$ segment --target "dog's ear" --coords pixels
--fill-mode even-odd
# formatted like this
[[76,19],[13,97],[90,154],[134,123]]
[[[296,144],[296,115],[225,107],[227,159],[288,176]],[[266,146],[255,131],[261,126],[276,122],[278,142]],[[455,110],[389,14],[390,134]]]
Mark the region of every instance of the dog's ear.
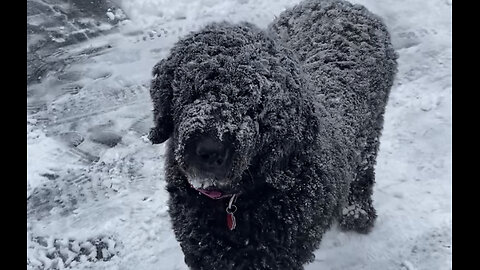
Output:
[[173,121],[171,108],[172,98],[172,91],[171,84],[173,76],[173,69],[169,64],[169,59],[163,59],[153,67],[153,75],[154,77],[151,83],[150,93],[153,104],[153,113],[154,127],[150,130],[149,139],[154,144],[159,144],[164,142],[172,135],[173,129]]

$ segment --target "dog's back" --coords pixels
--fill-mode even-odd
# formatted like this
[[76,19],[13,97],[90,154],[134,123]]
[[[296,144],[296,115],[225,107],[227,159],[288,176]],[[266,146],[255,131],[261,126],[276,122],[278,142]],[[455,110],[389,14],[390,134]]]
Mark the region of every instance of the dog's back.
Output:
[[344,122],[343,129],[345,135],[351,138],[363,139],[363,143],[370,137],[378,137],[383,121],[383,114],[396,69],[396,55],[390,43],[390,37],[385,26],[380,19],[361,6],[338,0],[308,0],[284,12],[270,25],[269,30],[277,35],[288,47],[296,52],[304,69],[311,77],[318,100],[327,110],[340,110],[332,113],[341,117],[340,121]]
[[281,14],[269,27],[269,32],[287,48],[293,50],[306,73],[311,77],[312,87],[320,112],[328,112],[327,118],[332,118],[336,128],[340,130],[346,147],[352,150],[349,155],[350,163],[356,170],[355,179],[351,182],[348,202],[343,211],[341,227],[367,233],[372,227],[376,216],[371,197],[375,177],[374,168],[379,147],[385,109],[389,94],[397,68],[397,55],[392,47],[388,31],[382,20],[362,6],[352,4],[342,0],[307,0]]

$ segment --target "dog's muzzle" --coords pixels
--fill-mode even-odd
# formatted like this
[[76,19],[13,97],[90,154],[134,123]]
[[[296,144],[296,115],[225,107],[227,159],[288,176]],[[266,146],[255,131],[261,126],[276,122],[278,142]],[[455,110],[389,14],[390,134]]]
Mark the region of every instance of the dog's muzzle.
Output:
[[225,182],[231,169],[232,163],[233,149],[232,145],[228,140],[222,141],[212,136],[206,135],[201,135],[189,141],[185,148],[185,163],[187,174],[190,174],[190,178],[201,179],[210,179],[211,182],[216,182],[225,184]]

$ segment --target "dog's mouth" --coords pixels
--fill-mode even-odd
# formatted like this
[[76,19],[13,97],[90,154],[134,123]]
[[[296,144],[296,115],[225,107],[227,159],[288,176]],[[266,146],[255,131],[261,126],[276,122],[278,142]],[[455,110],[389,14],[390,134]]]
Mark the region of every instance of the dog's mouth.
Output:
[[212,199],[219,199],[231,196],[234,193],[229,191],[229,187],[225,184],[221,184],[222,182],[213,180],[212,178],[206,178],[188,177],[187,175],[187,179],[191,187],[206,196]]
[[195,189],[204,195],[212,199],[219,199],[231,196],[233,194],[224,193],[223,191],[216,189],[211,188],[207,189]]

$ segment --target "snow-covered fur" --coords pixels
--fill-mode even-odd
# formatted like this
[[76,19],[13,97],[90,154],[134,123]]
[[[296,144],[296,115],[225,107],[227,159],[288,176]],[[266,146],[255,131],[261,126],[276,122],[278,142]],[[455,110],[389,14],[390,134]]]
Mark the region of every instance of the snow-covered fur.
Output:
[[[337,217],[342,228],[365,233],[370,230],[376,217],[371,198],[375,163],[386,104],[396,69],[396,55],[392,48],[387,30],[381,20],[361,6],[338,0],[318,0],[304,2],[282,13],[265,31],[250,24],[214,23],[181,39],[173,48],[169,56],[154,67],[151,94],[154,106],[154,126],[149,136],[153,143],[162,143],[168,139],[166,170],[167,189],[170,195],[169,210],[175,234],[184,252],[186,264],[192,269],[303,269],[304,264],[313,260],[323,234]],[[237,226],[232,232],[226,226],[226,209],[229,199],[211,199],[192,188],[188,165],[185,159],[186,146],[201,133],[233,146],[232,162],[226,177],[220,180],[212,178],[200,185],[220,185],[225,193],[238,194],[236,216]]]

